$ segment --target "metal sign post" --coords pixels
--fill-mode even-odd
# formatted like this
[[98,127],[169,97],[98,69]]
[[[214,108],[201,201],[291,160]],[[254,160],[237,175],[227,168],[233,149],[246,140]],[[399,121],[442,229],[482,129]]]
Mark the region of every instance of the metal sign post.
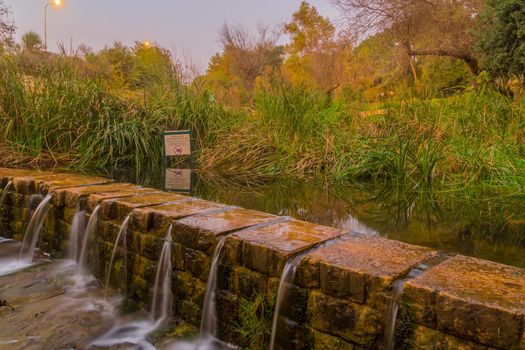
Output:
[[[180,131],[166,131],[162,132],[164,173],[164,189],[179,192],[183,192],[191,194],[193,183],[192,169],[193,171],[193,147],[192,132],[189,130],[182,130]],[[168,168],[168,157],[176,157],[179,156],[189,156],[189,169],[178,169]]]

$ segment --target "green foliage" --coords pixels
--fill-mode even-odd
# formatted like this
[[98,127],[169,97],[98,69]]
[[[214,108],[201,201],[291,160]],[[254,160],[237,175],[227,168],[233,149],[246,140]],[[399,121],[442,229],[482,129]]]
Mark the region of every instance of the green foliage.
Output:
[[173,84],[167,91],[157,89],[143,90],[138,95],[132,92],[125,94],[97,78],[89,78],[80,73],[75,60],[64,58],[45,65],[33,75],[24,75],[11,60],[2,60],[0,74],[0,120],[3,124],[2,139],[10,141],[14,149],[30,153],[35,157],[44,152],[60,154],[80,168],[133,166],[138,169],[151,168],[161,164],[161,151],[160,134],[162,130],[181,129],[191,129],[195,131],[197,145],[210,144],[222,128],[217,125],[224,117],[225,111],[213,102],[205,90]]
[[39,33],[37,33],[33,31],[29,31],[22,36],[22,40],[23,48],[24,50],[33,51],[37,51],[41,49],[42,47],[42,40],[38,34]]
[[239,335],[240,343],[243,348],[253,350],[265,349],[271,334],[273,312],[274,310],[274,303],[269,303],[266,296],[263,294],[258,294],[253,296],[251,300],[244,298],[240,298],[239,309],[239,323],[235,325],[235,330]]
[[465,90],[468,85],[473,78],[473,75],[468,67],[463,61],[451,58],[443,57],[438,58],[434,57],[425,57],[419,65],[419,72],[420,70],[418,85],[426,91],[421,91],[427,96],[449,96],[455,93]]
[[488,0],[481,18],[483,23],[477,34],[478,38],[478,50],[484,55],[484,66],[492,75],[497,76],[508,77],[514,75],[523,75],[525,72],[525,3],[521,0]]

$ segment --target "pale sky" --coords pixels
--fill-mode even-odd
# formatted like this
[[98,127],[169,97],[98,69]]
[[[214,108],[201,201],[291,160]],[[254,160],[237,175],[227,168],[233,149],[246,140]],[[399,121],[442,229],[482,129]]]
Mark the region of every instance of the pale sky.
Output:
[[[97,50],[118,40],[129,46],[136,41],[157,41],[159,45],[175,51],[178,58],[183,52],[202,68],[205,68],[210,57],[219,50],[218,31],[225,22],[242,24],[249,29],[255,31],[259,23],[273,26],[289,21],[293,12],[297,10],[301,0],[126,0],[63,0],[63,5],[59,8],[48,7],[48,46],[50,51],[57,51],[57,43],[62,42],[68,47],[76,48],[81,44],[85,44]],[[44,7],[48,0],[3,0],[11,8],[11,16],[17,27],[17,41],[27,31],[32,30],[44,37]],[[326,0],[310,0],[310,4],[314,5],[322,15],[337,21],[338,11]]]

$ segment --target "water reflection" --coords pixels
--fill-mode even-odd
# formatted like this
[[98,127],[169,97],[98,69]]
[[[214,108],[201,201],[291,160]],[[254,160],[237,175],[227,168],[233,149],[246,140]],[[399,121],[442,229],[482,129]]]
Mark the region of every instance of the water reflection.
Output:
[[[524,194],[505,195],[472,191],[451,191],[447,189],[429,189],[425,191],[413,192],[403,187],[387,183],[338,183],[320,180],[260,179],[234,179],[202,174],[196,174],[193,183],[193,195],[201,198],[275,214],[291,216],[303,220],[367,234],[378,234],[392,239],[491,260],[525,268],[525,198]],[[130,176],[129,170],[125,174],[111,173],[115,179],[163,189],[163,174],[154,172]]]

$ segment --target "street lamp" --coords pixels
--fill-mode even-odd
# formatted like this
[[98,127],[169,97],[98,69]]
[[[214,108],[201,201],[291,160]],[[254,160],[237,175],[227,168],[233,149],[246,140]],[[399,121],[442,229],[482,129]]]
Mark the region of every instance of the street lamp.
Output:
[[47,9],[49,6],[53,6],[57,7],[61,5],[63,1],[59,0],[54,0],[50,2],[49,2],[45,5],[44,12],[44,48],[47,53]]

